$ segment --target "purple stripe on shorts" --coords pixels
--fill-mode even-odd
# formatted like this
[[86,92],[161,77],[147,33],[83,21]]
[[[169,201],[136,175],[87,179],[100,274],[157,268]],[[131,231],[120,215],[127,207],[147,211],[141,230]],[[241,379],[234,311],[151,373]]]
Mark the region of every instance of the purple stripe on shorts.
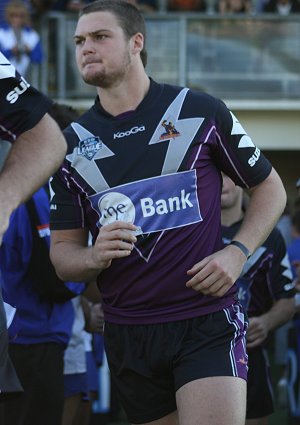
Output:
[[233,375],[247,380],[248,362],[248,356],[246,350],[246,334],[248,323],[245,319],[245,317],[241,304],[237,303],[223,310],[229,323],[233,325],[236,328],[233,340],[231,342],[230,354],[230,359],[232,367]]

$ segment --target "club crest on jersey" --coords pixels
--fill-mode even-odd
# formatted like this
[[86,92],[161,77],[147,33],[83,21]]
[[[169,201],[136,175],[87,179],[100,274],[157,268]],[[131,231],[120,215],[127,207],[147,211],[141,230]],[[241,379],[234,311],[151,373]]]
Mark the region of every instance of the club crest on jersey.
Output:
[[169,140],[169,139],[177,137],[181,135],[180,132],[178,132],[174,125],[171,121],[163,120],[161,124],[164,127],[165,131],[165,132],[161,134],[160,139],[161,140]]
[[77,153],[79,156],[83,156],[89,160],[91,160],[95,155],[101,148],[102,146],[102,142],[98,136],[93,136],[79,142]]

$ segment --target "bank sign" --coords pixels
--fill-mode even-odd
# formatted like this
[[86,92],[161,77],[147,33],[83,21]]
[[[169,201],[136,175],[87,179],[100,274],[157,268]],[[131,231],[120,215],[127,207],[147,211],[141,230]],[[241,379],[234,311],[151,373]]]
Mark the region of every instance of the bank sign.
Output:
[[134,223],[138,228],[137,234],[150,233],[180,227],[202,221],[197,193],[196,180],[196,174],[195,170],[155,177],[115,187],[90,197],[93,207],[97,212],[99,217],[98,228],[116,221],[124,221]]

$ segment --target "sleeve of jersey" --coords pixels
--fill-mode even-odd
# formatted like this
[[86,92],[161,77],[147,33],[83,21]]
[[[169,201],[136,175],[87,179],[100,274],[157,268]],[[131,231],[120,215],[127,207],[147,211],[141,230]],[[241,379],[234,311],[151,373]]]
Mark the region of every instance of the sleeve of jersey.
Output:
[[293,279],[292,275],[291,266],[287,253],[286,246],[283,238],[279,230],[275,228],[271,234],[269,238],[268,243],[270,243],[270,249],[274,252],[274,256],[271,269],[270,270],[270,283],[272,290],[273,295],[276,300],[284,298],[290,298],[295,295],[295,291],[294,287],[292,283]]
[[216,148],[215,152],[217,161],[222,171],[226,174],[238,185],[246,188],[255,186],[263,181],[271,172],[272,166],[244,129],[242,125],[231,111],[229,111],[225,104],[220,101],[219,106],[217,110],[215,119],[216,123]]
[[80,196],[73,188],[73,186],[68,169],[68,164],[66,160],[61,168],[57,172],[50,180],[50,192],[51,196],[50,205],[50,226],[51,230],[65,230],[76,229],[85,227],[85,218]]
[[20,134],[32,128],[38,123],[48,110],[52,101],[34,88],[22,77],[18,73],[6,58],[0,53],[0,138],[13,142]]

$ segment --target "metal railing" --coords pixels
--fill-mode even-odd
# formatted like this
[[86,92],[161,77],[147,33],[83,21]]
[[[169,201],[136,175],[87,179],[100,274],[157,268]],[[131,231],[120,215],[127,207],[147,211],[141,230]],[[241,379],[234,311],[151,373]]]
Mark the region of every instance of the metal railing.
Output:
[[[159,82],[184,85],[208,92],[220,98],[251,100],[300,100],[300,15],[292,15],[285,17],[260,14],[252,16],[246,15],[221,16],[216,14],[182,13],[158,13],[145,15],[147,27],[148,74]],[[47,56],[34,75],[35,81],[39,88],[52,97],[63,99],[86,99],[94,96],[96,90],[82,82],[75,65],[73,38],[77,17],[71,14],[59,13],[49,13],[40,23],[39,30]]]

